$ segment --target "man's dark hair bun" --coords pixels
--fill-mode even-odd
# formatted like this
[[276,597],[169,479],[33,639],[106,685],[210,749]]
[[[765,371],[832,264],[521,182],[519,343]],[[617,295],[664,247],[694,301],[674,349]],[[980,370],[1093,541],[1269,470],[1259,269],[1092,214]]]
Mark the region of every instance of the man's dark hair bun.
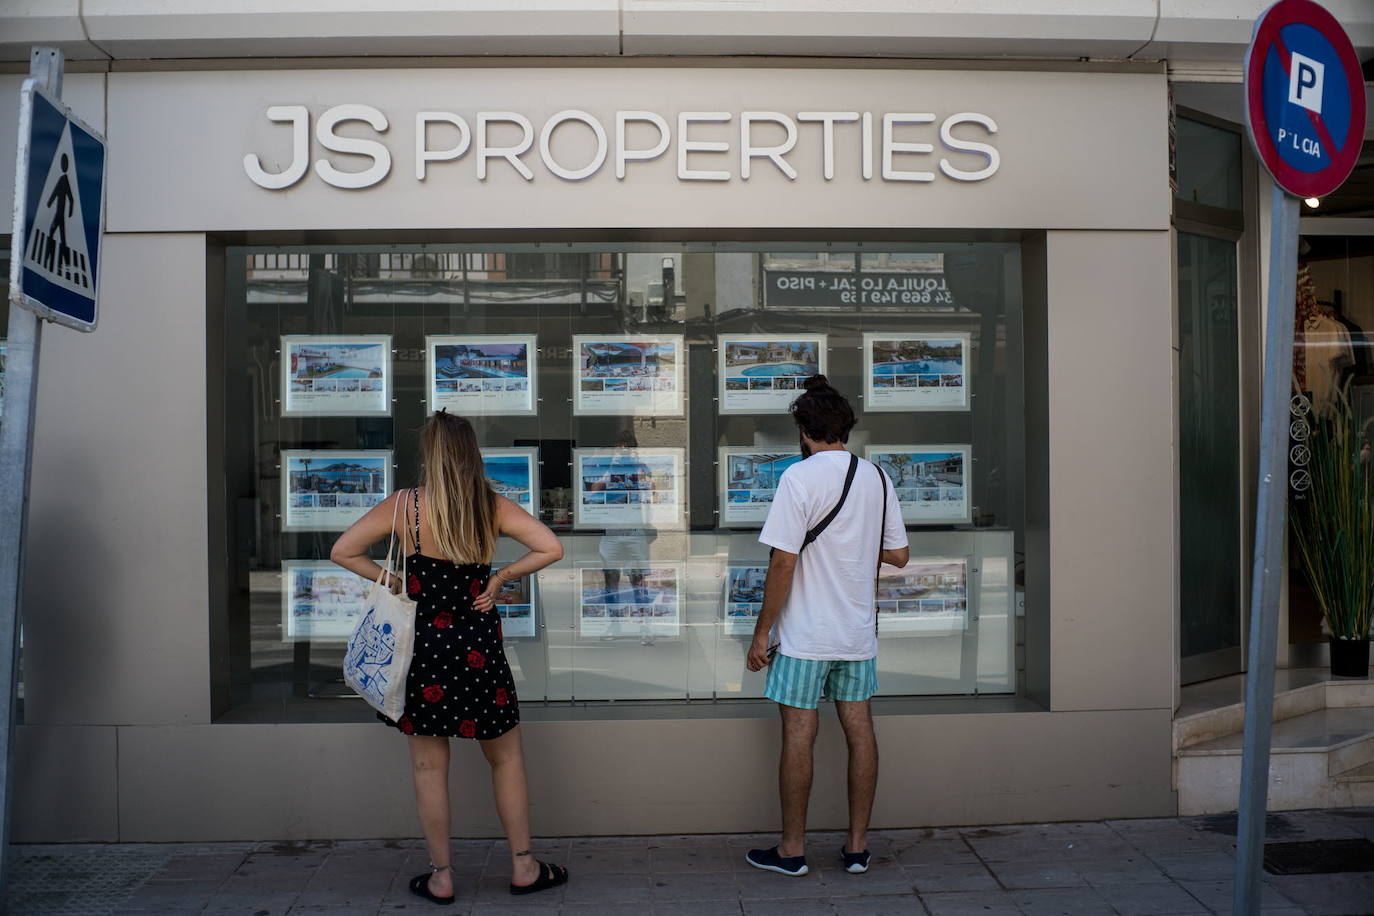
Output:
[[856,419],[851,407],[840,392],[830,385],[826,376],[818,374],[804,379],[802,386],[805,390],[793,401],[789,408],[799,428],[811,439],[818,442],[846,442]]

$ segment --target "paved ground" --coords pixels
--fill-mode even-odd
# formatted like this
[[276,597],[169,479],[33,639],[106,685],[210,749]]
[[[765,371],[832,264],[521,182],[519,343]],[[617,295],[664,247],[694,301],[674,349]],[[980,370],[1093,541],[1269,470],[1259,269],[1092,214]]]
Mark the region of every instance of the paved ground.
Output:
[[[774,843],[774,837],[743,835],[575,838],[541,841],[540,857],[569,864],[573,878],[567,887],[523,899],[509,896],[505,844],[471,840],[455,841],[455,865],[460,887],[457,905],[441,908],[409,895],[405,883],[426,868],[426,855],[417,841],[16,846],[7,912],[19,916],[133,914],[175,916],[198,914],[378,916],[397,912],[515,916],[526,913],[611,916],[810,916],[814,914],[924,914],[943,916],[1019,914],[1111,914],[1145,916],[1229,913],[1233,867],[1234,817],[1112,821],[977,828],[879,831],[873,835],[874,866],[866,876],[848,875],[838,868],[839,834],[816,833],[809,838],[812,875],[793,879],[757,871],[742,863],[748,847]],[[1374,914],[1374,871],[1352,874],[1266,877],[1262,912],[1273,916]],[[1271,814],[1269,842],[1363,837],[1374,841],[1374,808]]]

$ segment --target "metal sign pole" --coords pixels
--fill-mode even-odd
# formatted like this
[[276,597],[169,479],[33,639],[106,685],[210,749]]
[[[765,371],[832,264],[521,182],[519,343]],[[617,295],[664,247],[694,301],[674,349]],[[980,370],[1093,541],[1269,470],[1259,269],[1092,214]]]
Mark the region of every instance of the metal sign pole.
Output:
[[1275,184],[1272,193],[1271,233],[1258,492],[1244,730],[1233,914],[1259,913],[1271,740],[1281,567],[1286,526],[1287,470],[1287,436],[1294,338],[1299,201]]
[[[3,419],[0,423],[0,519],[6,520],[0,527],[0,683],[7,692],[0,704],[0,793],[0,901],[7,887],[10,814],[14,792],[14,726],[16,717],[20,610],[34,421],[42,321],[33,311],[12,304],[9,311]],[[32,52],[30,73],[53,97],[61,97],[64,57],[60,50],[36,47]],[[20,152],[18,168],[26,167],[27,157]],[[26,205],[16,194],[15,209]],[[13,250],[10,257],[22,258],[22,250]],[[23,239],[14,239],[13,244],[23,249]],[[28,139],[20,136],[21,146]]]

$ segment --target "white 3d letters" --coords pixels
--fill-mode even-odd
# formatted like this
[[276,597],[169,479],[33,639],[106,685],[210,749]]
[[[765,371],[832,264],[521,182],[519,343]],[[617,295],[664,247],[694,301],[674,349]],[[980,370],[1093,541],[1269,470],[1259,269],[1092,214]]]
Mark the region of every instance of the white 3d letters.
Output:
[[[540,128],[524,113],[508,110],[459,112],[423,109],[415,111],[410,148],[398,152],[412,157],[415,180],[441,187],[472,179],[486,183],[492,160],[504,161],[524,182],[549,181],[585,182],[612,171],[617,182],[734,182],[737,176],[726,168],[705,168],[713,154],[731,154],[733,137],[737,137],[738,181],[750,181],[762,160],[790,182],[798,182],[803,166],[808,178],[832,183],[837,177],[898,183],[930,183],[942,179],[967,184],[987,181],[999,172],[1002,154],[992,141],[1000,128],[990,115],[965,110],[952,114],[826,110],[788,112],[765,110],[682,110],[670,116],[643,109],[614,110],[599,116],[588,110],[567,107],[550,115],[539,111]],[[352,103],[330,106],[313,119],[313,138],[325,150],[345,157],[315,159],[314,171],[330,187],[351,190],[371,189],[389,177],[395,145],[408,139],[388,136],[389,118],[374,106]],[[272,172],[255,151],[242,156],[243,171],[256,186],[273,191],[294,187],[311,171],[312,112],[304,105],[271,105],[265,110],[268,121],[291,126],[290,160],[284,167]],[[361,170],[345,169],[351,156],[370,161]],[[467,159],[463,171],[430,166]],[[930,156],[928,169],[913,168],[920,156]],[[376,133],[360,137],[367,129],[347,122],[362,122]],[[935,136],[948,156],[936,154]],[[266,159],[274,167],[283,162],[283,156]]]

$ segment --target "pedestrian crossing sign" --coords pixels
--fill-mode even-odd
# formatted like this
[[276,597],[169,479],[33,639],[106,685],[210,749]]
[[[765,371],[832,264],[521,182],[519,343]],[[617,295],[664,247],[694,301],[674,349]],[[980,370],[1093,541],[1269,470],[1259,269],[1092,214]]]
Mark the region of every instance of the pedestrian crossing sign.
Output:
[[37,86],[35,80],[26,80],[21,91],[20,129],[15,193],[14,251],[11,260],[11,301],[56,322],[85,331],[93,330],[97,321],[101,247],[104,225],[104,196],[106,156],[105,139]]

